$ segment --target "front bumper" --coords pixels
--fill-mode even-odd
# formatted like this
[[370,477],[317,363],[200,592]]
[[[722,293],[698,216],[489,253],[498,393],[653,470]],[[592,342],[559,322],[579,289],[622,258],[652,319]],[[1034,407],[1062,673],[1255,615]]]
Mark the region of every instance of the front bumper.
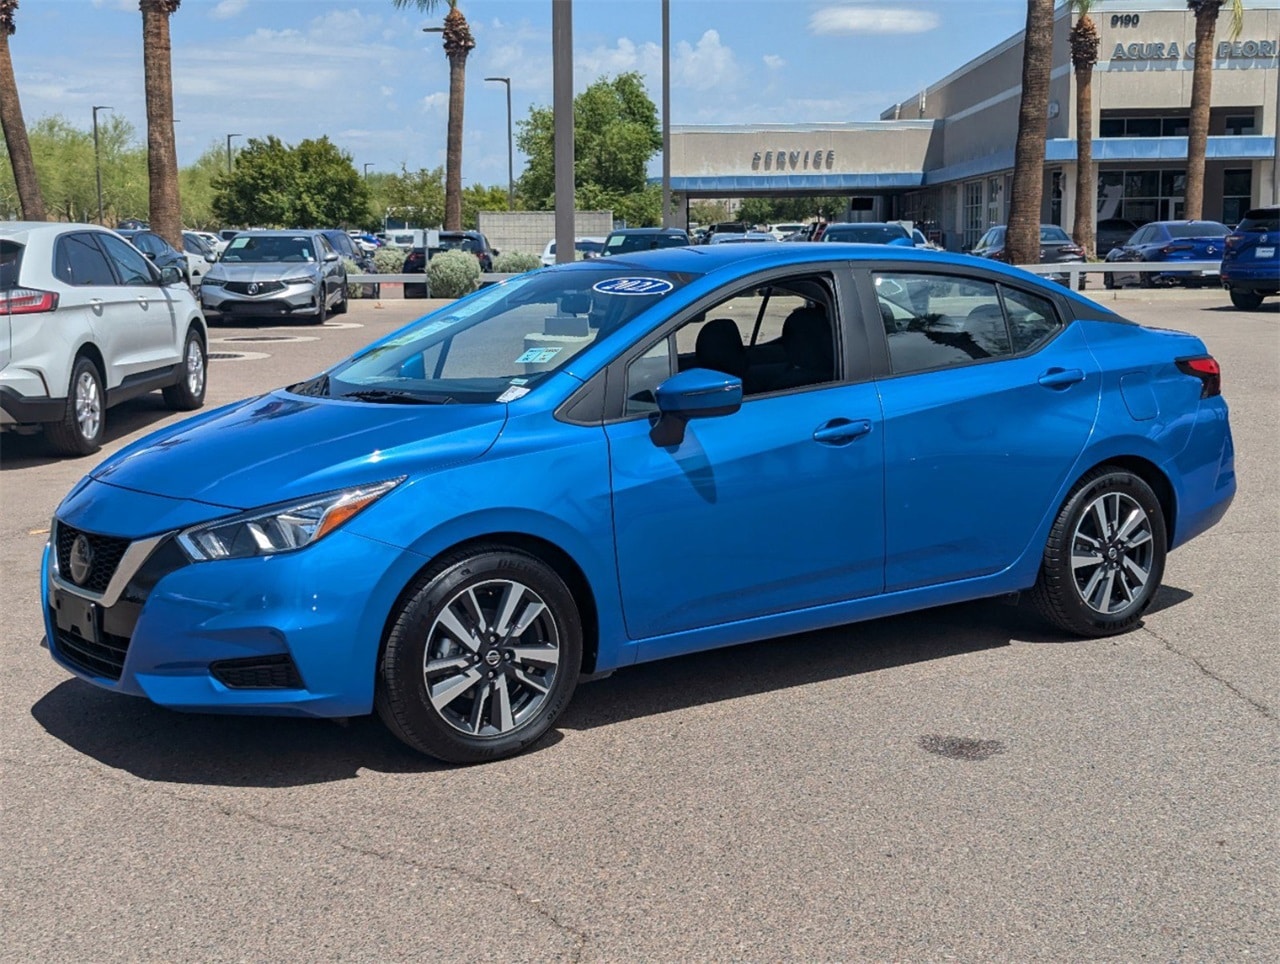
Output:
[[62,527],[72,524],[58,519],[42,564],[43,605],[47,645],[55,662],[101,689],[147,698],[160,705],[186,711],[329,717],[366,714],[372,709],[376,662],[386,620],[401,589],[426,560],[380,542],[339,529],[309,548],[272,557],[190,563],[168,533],[130,542],[119,573],[102,593],[77,587],[61,570],[57,544]]
[[200,285],[200,299],[203,310],[224,314],[263,315],[313,314],[319,311],[320,300],[319,285],[312,283],[287,285],[282,288],[272,289],[267,281],[261,284],[266,288],[252,294],[231,289],[224,285],[211,285],[206,282]]

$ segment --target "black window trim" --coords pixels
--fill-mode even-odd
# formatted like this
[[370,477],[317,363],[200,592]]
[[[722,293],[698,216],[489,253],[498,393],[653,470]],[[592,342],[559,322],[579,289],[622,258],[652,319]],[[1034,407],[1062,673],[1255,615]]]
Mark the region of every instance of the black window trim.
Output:
[[117,280],[116,284],[121,287],[131,288],[155,286],[164,289],[163,281],[158,266],[136,248],[129,240],[114,234],[109,235],[137,250],[151,276],[150,284],[130,284],[124,281],[123,277],[117,269],[114,259],[102,239],[110,233],[106,231],[91,230],[80,233],[90,234],[95,238],[95,242],[106,258]]
[[[885,261],[855,263],[855,276],[861,291],[863,316],[868,326],[874,321],[875,338],[871,338],[878,381],[981,366],[1029,357],[1039,353],[1058,339],[1077,318],[1068,301],[1056,292],[1036,289],[997,273],[976,267],[960,269],[954,266],[916,262]],[[1008,329],[1008,312],[1004,304],[1003,286],[1048,301],[1057,314],[1060,325],[1054,334],[1031,349],[1019,352],[905,372],[894,372],[890,356],[887,336],[879,310],[874,283],[874,274],[895,273],[939,275],[953,279],[982,281],[995,285]],[[1012,348],[1012,334],[1010,330],[1010,344]]]
[[790,264],[761,270],[726,283],[684,308],[657,327],[640,337],[594,374],[555,411],[556,419],[574,424],[610,425],[652,418],[654,413],[624,414],[626,370],[630,363],[685,324],[726,299],[726,293],[766,286],[769,282],[797,276],[827,275],[832,281],[837,316],[832,329],[837,339],[836,353],[842,376],[833,381],[744,397],[743,406],[757,401],[868,382],[876,377],[868,360],[868,346],[865,326],[855,317],[861,307],[858,292],[849,274],[847,261],[816,261]]

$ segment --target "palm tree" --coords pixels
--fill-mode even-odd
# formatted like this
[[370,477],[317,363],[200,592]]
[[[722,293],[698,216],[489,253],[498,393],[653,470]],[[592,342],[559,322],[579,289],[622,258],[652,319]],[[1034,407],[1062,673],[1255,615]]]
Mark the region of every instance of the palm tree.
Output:
[[[462,148],[466,58],[475,45],[475,41],[464,16],[457,6],[458,0],[447,0],[449,7],[442,32],[443,46],[450,65],[450,77],[445,186],[445,230],[458,230],[462,229]],[[421,12],[428,12],[436,8],[439,0],[393,0],[395,7],[402,8],[412,4]]]
[[1040,217],[1043,188],[1043,177],[1054,23],[1054,0],[1029,0],[1024,37],[1024,52],[1020,108],[1005,251],[1013,264],[1038,263],[1040,251]]
[[0,0],[0,124],[3,128],[9,159],[12,164],[23,220],[46,220],[44,204],[40,191],[20,103],[9,47],[9,37],[15,33],[15,14],[19,0]]
[[1086,261],[1094,259],[1096,246],[1095,233],[1096,195],[1095,176],[1092,154],[1092,79],[1094,67],[1097,63],[1100,39],[1096,25],[1090,15],[1092,10],[1101,0],[1070,0],[1077,18],[1069,37],[1076,90],[1076,132],[1077,156],[1075,205],[1073,235],[1075,242],[1084,249]]
[[1184,200],[1184,218],[1195,221],[1202,217],[1207,140],[1209,124],[1216,24],[1223,4],[1230,3],[1232,37],[1238,37],[1243,27],[1243,0],[1187,0],[1188,7],[1195,15],[1195,50],[1188,135],[1187,167]]
[[140,0],[143,26],[144,72],[148,134],[149,214],[151,229],[180,251],[183,247],[179,179],[173,124],[173,91],[171,61],[170,17],[179,7],[182,0]]

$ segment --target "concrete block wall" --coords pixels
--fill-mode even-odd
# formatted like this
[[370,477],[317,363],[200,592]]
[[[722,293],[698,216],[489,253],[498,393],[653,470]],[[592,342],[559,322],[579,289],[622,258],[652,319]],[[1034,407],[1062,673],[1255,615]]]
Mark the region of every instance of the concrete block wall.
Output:
[[[547,243],[555,237],[555,211],[526,211],[522,212],[480,211],[478,215],[478,228],[488,238],[490,245],[502,253],[517,252],[541,255]],[[613,223],[612,211],[577,211],[575,215],[575,237],[606,237],[612,229]]]

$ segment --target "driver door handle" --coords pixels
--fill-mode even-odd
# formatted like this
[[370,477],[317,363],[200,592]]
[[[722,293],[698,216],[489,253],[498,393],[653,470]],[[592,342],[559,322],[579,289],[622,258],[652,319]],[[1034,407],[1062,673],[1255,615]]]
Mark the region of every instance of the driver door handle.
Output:
[[817,428],[813,434],[813,439],[820,443],[834,445],[842,445],[847,444],[871,431],[871,420],[853,420],[838,418],[825,423]]

